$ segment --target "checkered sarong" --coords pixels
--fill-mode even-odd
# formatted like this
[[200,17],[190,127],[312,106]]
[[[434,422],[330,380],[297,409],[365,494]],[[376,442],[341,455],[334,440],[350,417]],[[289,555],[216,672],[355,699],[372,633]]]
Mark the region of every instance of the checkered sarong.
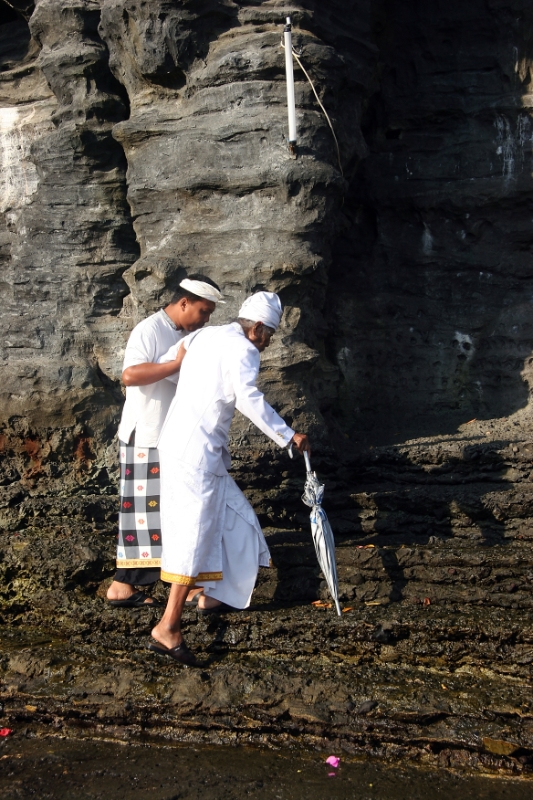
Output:
[[120,465],[120,494],[119,529],[117,551],[117,568],[160,567],[161,559],[160,488],[160,468],[158,448],[144,448],[119,441],[120,451],[119,457]]

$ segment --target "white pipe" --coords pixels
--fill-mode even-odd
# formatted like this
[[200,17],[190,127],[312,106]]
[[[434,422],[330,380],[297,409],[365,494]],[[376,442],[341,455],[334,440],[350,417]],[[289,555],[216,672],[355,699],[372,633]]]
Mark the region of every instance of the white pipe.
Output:
[[289,144],[294,145],[296,142],[296,124],[295,101],[294,82],[293,63],[292,46],[291,17],[286,17],[286,25],[284,29],[284,43],[286,72],[287,92],[288,119],[289,133]]

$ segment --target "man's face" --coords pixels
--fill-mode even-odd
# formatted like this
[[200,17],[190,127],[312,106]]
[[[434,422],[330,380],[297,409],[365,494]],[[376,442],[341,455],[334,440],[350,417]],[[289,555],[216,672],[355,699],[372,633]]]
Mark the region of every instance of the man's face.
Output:
[[249,339],[260,352],[262,352],[270,345],[271,339],[275,331],[259,322],[254,325],[250,330]]
[[209,320],[211,315],[216,308],[216,304],[212,301],[202,299],[195,301],[183,297],[179,302],[179,322],[183,329],[191,332],[197,330],[205,325]]

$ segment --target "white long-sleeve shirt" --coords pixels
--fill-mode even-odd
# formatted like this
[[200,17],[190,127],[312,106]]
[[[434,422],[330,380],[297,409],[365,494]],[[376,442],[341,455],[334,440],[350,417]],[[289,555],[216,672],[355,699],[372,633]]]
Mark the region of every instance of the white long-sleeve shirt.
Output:
[[267,402],[256,386],[260,363],[260,352],[247,338],[238,322],[227,325],[208,328],[183,339],[188,351],[182,366],[177,390],[161,432],[158,445],[160,451],[166,450],[176,458],[198,469],[224,476],[230,465],[228,446],[229,430],[236,408],[281,447],[287,446],[294,435],[293,431]]

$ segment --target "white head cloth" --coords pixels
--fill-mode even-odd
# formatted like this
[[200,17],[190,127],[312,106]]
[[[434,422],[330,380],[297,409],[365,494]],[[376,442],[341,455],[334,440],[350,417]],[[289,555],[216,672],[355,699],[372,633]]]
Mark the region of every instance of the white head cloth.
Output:
[[222,293],[213,286],[205,282],[197,280],[192,280],[187,278],[182,280],[179,286],[189,292],[197,296],[215,303],[219,302],[221,303],[225,303]]
[[279,325],[282,314],[282,309],[281,302],[277,294],[270,292],[261,291],[254,294],[246,299],[240,309],[238,314],[239,318],[249,320],[253,322],[261,322],[265,325],[275,330]]

